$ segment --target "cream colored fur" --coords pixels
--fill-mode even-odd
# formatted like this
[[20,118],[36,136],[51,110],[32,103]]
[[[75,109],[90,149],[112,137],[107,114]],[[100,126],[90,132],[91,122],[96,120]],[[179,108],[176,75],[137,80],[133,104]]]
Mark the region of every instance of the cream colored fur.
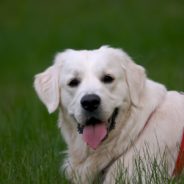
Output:
[[[173,171],[178,153],[178,149],[177,145],[180,143],[184,125],[184,95],[174,91],[167,91],[164,86],[156,82],[147,79],[144,68],[134,63],[130,57],[122,50],[104,46],[99,49],[90,51],[84,50],[80,51],[70,50],[57,54],[54,64],[41,74],[36,75],[34,85],[38,95],[51,114],[59,107],[59,126],[68,148],[66,152],[67,156],[63,165],[63,168],[69,180],[75,183],[87,184],[89,181],[93,182],[97,176],[99,176],[104,169],[103,180],[104,184],[114,184],[117,172],[117,167],[122,164],[122,167],[127,167],[130,177],[133,173],[133,159],[137,151],[140,155],[144,156],[144,152],[145,144],[149,146],[149,151],[152,156],[159,154],[162,155],[165,151],[170,176]],[[104,121],[109,118],[116,107],[120,109],[117,117],[115,129],[109,132],[108,136],[95,151],[89,148],[83,140],[82,135],[77,132],[77,123],[83,124],[86,120],[81,107],[80,102],[83,95],[93,93],[100,95],[101,101],[101,117]],[[101,80],[101,76],[105,73],[113,75],[115,80],[110,84],[104,84]],[[80,85],[72,88],[68,86],[69,81],[76,77],[80,79]]]

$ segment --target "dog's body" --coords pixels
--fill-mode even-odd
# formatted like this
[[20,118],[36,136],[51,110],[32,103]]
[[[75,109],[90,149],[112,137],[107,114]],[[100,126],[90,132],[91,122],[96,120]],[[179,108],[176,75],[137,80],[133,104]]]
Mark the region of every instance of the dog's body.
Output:
[[47,107],[50,113],[56,110],[59,105],[60,109],[59,127],[68,146],[67,157],[63,167],[69,179],[75,183],[79,182],[85,184],[94,181],[97,176],[103,175],[103,184],[114,184],[117,173],[117,168],[121,166],[128,169],[128,173],[131,177],[133,173],[133,160],[138,152],[145,162],[145,145],[149,146],[149,154],[153,158],[161,159],[162,154],[167,161],[169,174],[172,175],[175,165],[178,153],[178,146],[182,139],[184,123],[184,95],[174,91],[168,92],[164,86],[147,79],[143,67],[136,65],[122,50],[106,47],[101,47],[100,49],[91,51],[80,51],[68,50],[57,55],[54,64],[44,72],[36,76],[35,83],[36,90],[40,98]]

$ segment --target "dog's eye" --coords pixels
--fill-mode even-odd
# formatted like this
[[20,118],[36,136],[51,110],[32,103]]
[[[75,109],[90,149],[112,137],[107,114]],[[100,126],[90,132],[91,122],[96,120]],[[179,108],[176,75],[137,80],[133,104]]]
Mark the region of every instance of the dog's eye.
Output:
[[68,84],[68,86],[72,87],[76,87],[80,84],[80,80],[76,78],[72,79]]
[[101,80],[103,81],[101,82],[107,83],[111,83],[115,80],[114,79],[111,75],[104,75]]

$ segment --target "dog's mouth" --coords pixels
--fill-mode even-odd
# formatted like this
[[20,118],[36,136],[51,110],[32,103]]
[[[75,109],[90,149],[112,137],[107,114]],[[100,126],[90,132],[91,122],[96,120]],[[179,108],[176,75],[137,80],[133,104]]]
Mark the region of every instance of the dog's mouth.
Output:
[[108,120],[107,122],[99,120],[99,119],[92,117],[88,120],[86,121],[85,125],[82,125],[78,124],[78,131],[81,135],[82,134],[83,139],[86,143],[89,146],[93,149],[97,149],[97,148],[100,144],[102,142],[106,139],[110,131],[114,129],[115,127],[116,122],[116,118],[118,114],[118,108],[115,108],[115,109],[111,116]]

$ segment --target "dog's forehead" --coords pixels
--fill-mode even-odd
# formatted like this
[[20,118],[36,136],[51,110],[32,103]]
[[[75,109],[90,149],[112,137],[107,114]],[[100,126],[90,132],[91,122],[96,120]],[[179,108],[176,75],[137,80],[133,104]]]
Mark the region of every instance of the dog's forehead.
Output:
[[95,70],[96,72],[98,71],[111,70],[119,68],[121,64],[120,58],[117,57],[111,53],[107,51],[106,52],[98,50],[94,50],[90,51],[86,50],[78,51],[73,50],[69,50],[61,55],[62,59],[61,61],[59,60],[59,58],[57,63],[62,62],[62,66],[63,70],[65,73],[76,72],[76,71],[79,72],[84,71],[82,72],[87,72]]

